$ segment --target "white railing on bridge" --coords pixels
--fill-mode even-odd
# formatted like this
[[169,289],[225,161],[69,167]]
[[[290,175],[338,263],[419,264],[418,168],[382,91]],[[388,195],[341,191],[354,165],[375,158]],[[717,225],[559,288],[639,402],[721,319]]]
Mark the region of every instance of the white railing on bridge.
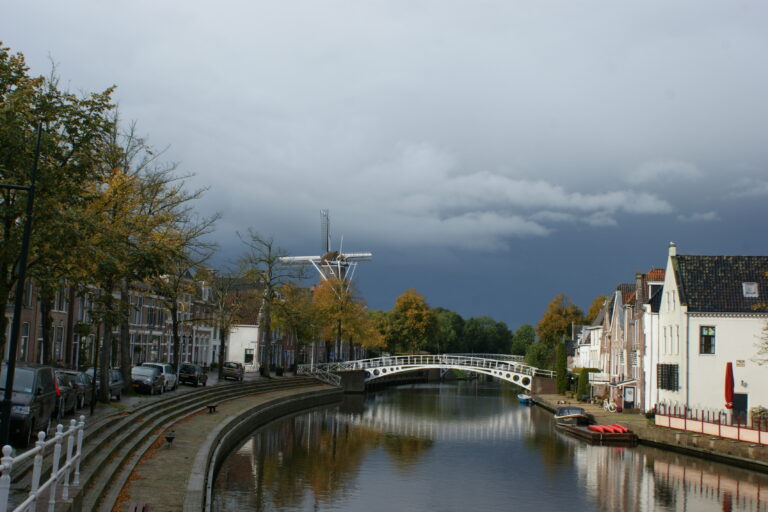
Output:
[[[475,354],[442,354],[438,355],[427,354],[423,355],[411,355],[385,356],[377,358],[339,362],[323,363],[311,365],[299,365],[299,373],[311,374],[320,371],[331,372],[329,373],[359,370],[366,370],[392,366],[409,368],[424,367],[443,367],[458,366],[470,369],[474,368],[494,371],[513,372],[518,374],[531,376],[554,377],[556,372],[548,370],[543,370],[524,364],[516,359],[508,359],[504,360],[481,357]],[[505,356],[518,359],[521,356]]]
[[338,375],[316,365],[299,365],[296,372],[300,375],[304,375],[312,377],[333,386],[341,386],[341,377]]
[[[61,493],[61,499],[65,501],[69,499],[70,479],[73,475],[71,485],[80,486],[80,467],[85,421],[85,417],[81,416],[79,422],[72,418],[69,428],[64,432],[64,425],[58,424],[53,438],[45,441],[46,432],[38,432],[38,440],[35,447],[13,458],[13,448],[9,445],[5,445],[2,449],[3,456],[0,460],[0,512],[11,510],[15,512],[33,511],[37,510],[38,500],[47,490],[48,494],[48,511],[53,512],[55,508],[59,484],[62,484]],[[29,493],[27,497],[13,509],[9,509],[9,493],[11,485],[11,475],[14,465],[34,456],[32,475]],[[40,483],[44,456],[47,449],[53,445],[52,466],[50,478]],[[66,457],[62,466],[61,456],[66,439]]]

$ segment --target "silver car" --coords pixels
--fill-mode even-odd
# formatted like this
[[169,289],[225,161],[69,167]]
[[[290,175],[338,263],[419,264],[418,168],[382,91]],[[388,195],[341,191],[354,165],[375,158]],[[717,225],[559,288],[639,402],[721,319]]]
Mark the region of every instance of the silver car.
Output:
[[172,365],[168,363],[154,362],[145,362],[140,366],[147,366],[159,368],[161,372],[165,379],[165,386],[164,391],[170,391],[176,389],[178,386],[178,380],[177,375]]

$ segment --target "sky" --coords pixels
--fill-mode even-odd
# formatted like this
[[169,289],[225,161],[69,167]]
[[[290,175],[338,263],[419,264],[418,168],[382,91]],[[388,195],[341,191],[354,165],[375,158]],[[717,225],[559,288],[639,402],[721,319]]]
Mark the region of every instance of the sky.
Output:
[[0,5],[0,42],[25,56],[33,74],[47,74],[54,62],[62,83],[74,91],[94,92],[113,85],[123,120],[136,122],[140,133],[190,177],[190,188],[208,188],[197,207],[201,215],[222,214],[213,238],[221,245],[218,263],[234,260],[245,251],[237,235],[250,229],[269,236],[294,256],[321,253],[320,209],[330,209],[333,247],[374,253],[374,260],[360,264],[354,277],[370,308],[389,309],[404,290],[415,287],[431,305],[448,308],[468,317],[488,315],[515,328],[524,323],[536,324],[552,297],[563,292],[585,311],[595,296],[610,293],[618,283],[633,281],[635,272],[665,267],[668,243],[674,240],[680,254],[768,255],[768,58],[768,4],[762,0],[654,0],[632,1],[403,0],[101,1],[3,1]]

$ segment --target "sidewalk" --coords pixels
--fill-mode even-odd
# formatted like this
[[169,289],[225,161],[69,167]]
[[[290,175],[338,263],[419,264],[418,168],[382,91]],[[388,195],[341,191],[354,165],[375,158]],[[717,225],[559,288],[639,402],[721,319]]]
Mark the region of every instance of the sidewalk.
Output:
[[247,409],[272,400],[329,388],[325,384],[313,386],[261,393],[219,403],[217,410],[213,415],[203,411],[179,421],[166,431],[174,430],[176,436],[171,446],[167,445],[162,435],[138,462],[121,493],[118,503],[113,510],[118,511],[128,510],[128,503],[150,504],[153,512],[177,512],[182,510],[193,462],[201,445],[205,442],[208,435],[219,423],[242,412]]
[[[86,429],[97,420],[122,413],[126,409],[160,400],[172,396],[193,391],[202,388],[184,384],[180,384],[176,390],[163,393],[162,395],[151,395],[131,393],[124,393],[120,401],[113,401],[108,404],[102,403],[97,403],[94,409],[93,415],[90,414],[90,405],[78,410],[73,414],[69,414],[60,419],[52,423],[54,429],[56,424],[60,423],[66,427],[72,418],[79,421],[80,415],[85,416]],[[216,386],[220,384],[235,382],[230,380],[226,380],[219,382],[217,371],[209,371],[208,374],[207,386]],[[244,381],[254,381],[264,379],[256,373],[246,373]]]
[[584,403],[558,394],[543,394],[534,396],[536,402],[548,409],[553,410],[564,403],[581,407],[599,424],[620,424],[629,428],[637,434],[641,443],[652,445],[665,449],[702,457],[749,469],[768,473],[768,446],[755,445],[745,442],[713,437],[705,435],[663,427],[657,427],[652,420],[639,413],[610,413],[597,404]]

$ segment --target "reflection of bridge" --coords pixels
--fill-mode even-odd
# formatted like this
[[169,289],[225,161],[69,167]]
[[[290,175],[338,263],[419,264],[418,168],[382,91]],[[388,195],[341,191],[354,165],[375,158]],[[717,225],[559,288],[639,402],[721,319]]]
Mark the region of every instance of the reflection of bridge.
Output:
[[351,361],[299,366],[299,373],[313,376],[338,386],[340,382],[338,374],[346,372],[365,371],[364,381],[368,382],[386,376],[411,371],[437,369],[445,370],[454,369],[488,375],[498,379],[510,382],[528,390],[532,389],[533,377],[538,376],[550,378],[554,377],[554,372],[525,365],[519,356],[488,354],[477,355],[461,354],[443,354],[439,355],[414,355],[386,356],[377,358]]
[[434,440],[496,440],[516,438],[522,433],[532,430],[533,426],[530,419],[529,409],[512,408],[505,412],[484,418],[470,419],[426,418],[421,415],[410,414],[395,406],[384,404],[379,404],[374,408],[367,410],[362,414],[337,413],[335,417],[341,423],[368,428],[384,434],[388,434]]

